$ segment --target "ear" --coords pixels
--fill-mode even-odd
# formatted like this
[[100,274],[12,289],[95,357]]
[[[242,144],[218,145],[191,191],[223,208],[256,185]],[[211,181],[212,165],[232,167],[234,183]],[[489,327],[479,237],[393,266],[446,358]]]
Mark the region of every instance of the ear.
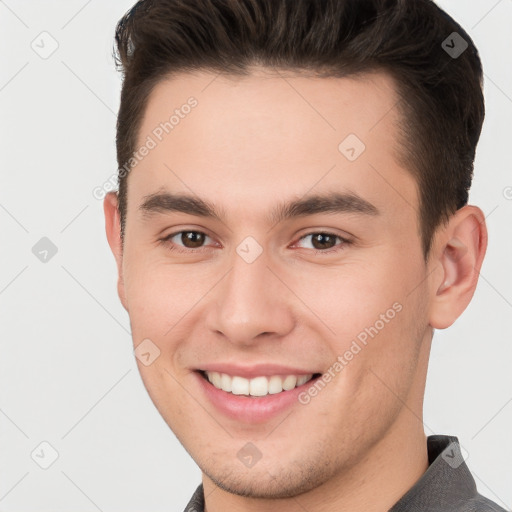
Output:
[[121,235],[121,227],[120,216],[118,206],[118,198],[116,192],[109,192],[104,199],[105,228],[109,245],[116,261],[118,272],[118,280],[117,287],[119,297],[124,308],[128,310],[125,294],[123,271],[123,249]]
[[451,218],[447,225],[441,229],[436,241],[432,264],[437,269],[433,283],[430,312],[430,324],[433,328],[442,329],[451,326],[467,307],[473,296],[478,281],[479,273],[485,255],[488,239],[484,213],[476,206],[465,206],[456,212]]

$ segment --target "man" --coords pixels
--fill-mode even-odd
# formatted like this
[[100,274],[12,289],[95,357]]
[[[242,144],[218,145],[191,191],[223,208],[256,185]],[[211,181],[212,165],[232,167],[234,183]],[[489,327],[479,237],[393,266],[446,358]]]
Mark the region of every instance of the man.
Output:
[[190,511],[311,511],[503,511],[500,507],[478,493],[455,436],[426,436],[421,416],[432,331],[449,327],[465,309],[473,296],[488,241],[483,211],[467,204],[475,151],[484,117],[481,62],[471,39],[458,24],[429,0],[156,0],[138,2],[118,24],[116,36],[119,64],[124,73],[117,138],[119,193],[109,193],[104,202],[107,236],[118,266],[118,294],[130,318],[139,371],[156,408],[203,472],[202,481],[186,510]]

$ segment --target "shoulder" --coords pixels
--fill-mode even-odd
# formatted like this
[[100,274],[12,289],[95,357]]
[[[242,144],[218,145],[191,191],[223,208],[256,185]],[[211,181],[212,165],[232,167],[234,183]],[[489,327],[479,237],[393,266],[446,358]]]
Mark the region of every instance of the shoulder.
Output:
[[510,512],[500,506],[496,503],[492,501],[484,496],[478,494],[467,502],[466,502],[463,508],[461,508],[461,512]]

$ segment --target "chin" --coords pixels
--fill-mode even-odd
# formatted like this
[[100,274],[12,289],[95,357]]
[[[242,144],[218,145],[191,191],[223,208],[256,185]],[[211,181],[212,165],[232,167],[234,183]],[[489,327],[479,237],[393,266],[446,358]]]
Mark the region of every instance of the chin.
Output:
[[332,473],[329,467],[319,463],[316,468],[309,465],[292,462],[287,471],[278,464],[269,464],[274,470],[268,471],[263,465],[259,468],[255,467],[251,469],[241,468],[237,466],[224,468],[220,470],[218,465],[212,472],[207,468],[201,468],[204,474],[218,487],[229,493],[248,498],[259,499],[281,499],[295,497],[312,490],[332,478]]

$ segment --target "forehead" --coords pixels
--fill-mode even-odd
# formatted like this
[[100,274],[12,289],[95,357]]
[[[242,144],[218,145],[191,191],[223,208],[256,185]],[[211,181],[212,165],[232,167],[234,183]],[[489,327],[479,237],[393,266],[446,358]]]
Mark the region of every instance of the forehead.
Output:
[[358,192],[362,189],[378,203],[386,203],[399,209],[416,202],[416,185],[410,174],[399,165],[396,156],[399,147],[397,138],[398,100],[392,78],[382,72],[343,78],[320,78],[291,72],[257,69],[246,76],[230,76],[208,72],[183,73],[162,81],[153,90],[148,101],[139,132],[137,148],[150,144],[151,148],[131,173],[129,190],[140,199],[160,188],[189,192],[235,206],[257,204],[263,207],[262,200],[272,191],[302,196],[309,191],[320,192],[335,188]]
[[[237,131],[239,142],[249,134],[253,135],[252,143],[275,141],[277,137],[288,135],[288,147],[294,140],[301,142],[307,138],[314,140],[317,136],[327,137],[326,144],[333,143],[336,149],[340,137],[348,133],[355,133],[366,142],[373,136],[387,135],[393,138],[398,117],[396,108],[398,100],[393,79],[386,73],[370,73],[342,78],[321,78],[303,73],[255,68],[249,75],[237,76],[203,71],[179,74],[159,82],[152,91],[146,106],[139,135],[139,143],[143,143],[143,137],[177,114],[173,120],[172,139],[178,141],[180,132],[193,128],[197,138],[207,135],[201,143],[228,135],[234,136],[233,130]],[[186,105],[193,99],[197,104],[190,113]],[[184,115],[190,119],[185,123],[181,123]]]

